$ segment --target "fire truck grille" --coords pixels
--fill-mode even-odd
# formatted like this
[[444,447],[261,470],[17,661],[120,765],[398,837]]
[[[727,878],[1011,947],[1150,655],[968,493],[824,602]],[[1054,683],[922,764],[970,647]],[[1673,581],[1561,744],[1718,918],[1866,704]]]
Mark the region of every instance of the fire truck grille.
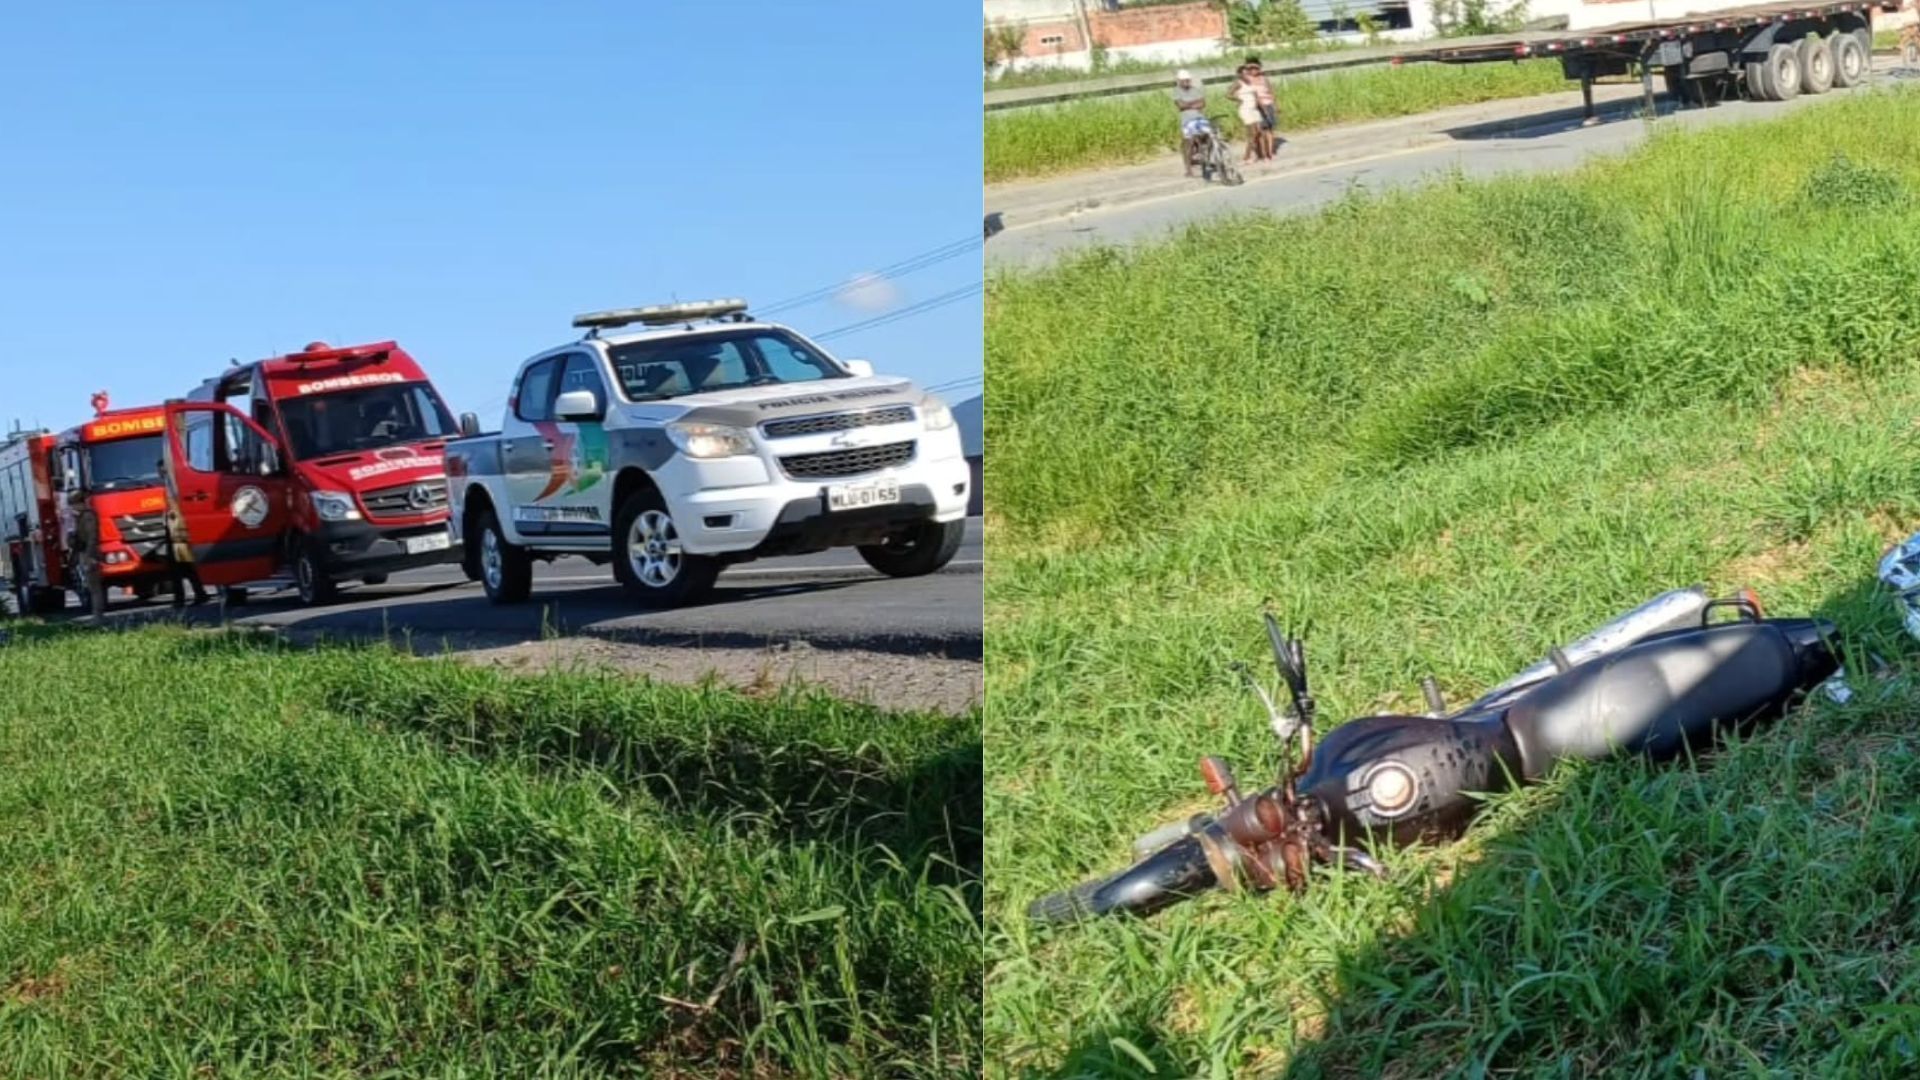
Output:
[[796,479],[816,479],[854,476],[904,464],[914,459],[916,445],[913,440],[854,449],[786,456],[779,459],[787,474]]
[[376,517],[405,517],[418,516],[445,509],[448,504],[448,489],[444,479],[434,479],[370,491],[362,499],[369,516]]
[[146,513],[117,516],[113,518],[113,524],[125,543],[138,543],[161,540],[166,536],[165,512],[161,511]]
[[763,433],[771,439],[848,430],[864,427],[910,422],[914,416],[912,406],[900,405],[862,411],[820,415],[764,422],[761,426]]

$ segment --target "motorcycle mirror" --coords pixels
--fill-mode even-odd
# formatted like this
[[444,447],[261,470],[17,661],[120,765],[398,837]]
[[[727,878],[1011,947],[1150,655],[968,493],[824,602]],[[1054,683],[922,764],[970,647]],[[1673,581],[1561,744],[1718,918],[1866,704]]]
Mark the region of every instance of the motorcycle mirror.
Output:
[[1269,611],[1263,614],[1270,643],[1279,671],[1295,698],[1305,697],[1307,691],[1307,683],[1303,642],[1286,638],[1277,621]]

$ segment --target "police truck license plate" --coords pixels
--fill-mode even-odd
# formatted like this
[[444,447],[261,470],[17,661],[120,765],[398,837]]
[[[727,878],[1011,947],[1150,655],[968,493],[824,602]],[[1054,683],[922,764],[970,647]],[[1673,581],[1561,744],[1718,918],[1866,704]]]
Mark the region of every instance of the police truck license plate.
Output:
[[860,484],[832,485],[827,488],[829,507],[833,511],[850,510],[897,503],[900,499],[898,482],[891,479]]
[[405,550],[409,554],[417,554],[431,551],[448,549],[450,545],[450,535],[444,531],[425,535],[405,538],[404,543]]

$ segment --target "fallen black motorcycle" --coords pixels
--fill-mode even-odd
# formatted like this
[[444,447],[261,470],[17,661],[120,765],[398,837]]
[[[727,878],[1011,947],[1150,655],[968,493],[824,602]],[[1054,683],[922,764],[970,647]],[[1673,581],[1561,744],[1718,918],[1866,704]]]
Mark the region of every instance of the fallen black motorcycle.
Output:
[[1316,742],[1304,646],[1265,616],[1275,661],[1292,701],[1284,711],[1255,683],[1293,768],[1282,767],[1280,784],[1244,797],[1230,767],[1219,758],[1204,758],[1200,769],[1211,791],[1225,800],[1225,810],[1165,826],[1135,842],[1136,864],[1117,874],[1043,897],[1029,906],[1030,919],[1051,925],[1113,914],[1146,915],[1210,889],[1305,890],[1314,863],[1378,874],[1377,846],[1458,837],[1482,804],[1478,795],[1537,781],[1561,761],[1640,753],[1661,761],[1708,746],[1717,735],[1781,714],[1804,693],[1839,675],[1834,626],[1823,619],[1765,617],[1751,591],[1717,601],[1697,588],[1668,592],[1562,649],[1458,710],[1449,712],[1432,677],[1423,682],[1428,715],[1384,715],[1351,720]]

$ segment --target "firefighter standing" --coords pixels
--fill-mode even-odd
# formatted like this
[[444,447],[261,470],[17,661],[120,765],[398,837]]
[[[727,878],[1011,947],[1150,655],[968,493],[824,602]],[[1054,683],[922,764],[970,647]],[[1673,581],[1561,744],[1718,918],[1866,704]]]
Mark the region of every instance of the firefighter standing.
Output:
[[107,605],[107,591],[103,572],[100,529],[97,514],[83,493],[76,492],[72,499],[75,516],[75,529],[80,571],[84,579],[91,614],[96,620],[104,616]]

